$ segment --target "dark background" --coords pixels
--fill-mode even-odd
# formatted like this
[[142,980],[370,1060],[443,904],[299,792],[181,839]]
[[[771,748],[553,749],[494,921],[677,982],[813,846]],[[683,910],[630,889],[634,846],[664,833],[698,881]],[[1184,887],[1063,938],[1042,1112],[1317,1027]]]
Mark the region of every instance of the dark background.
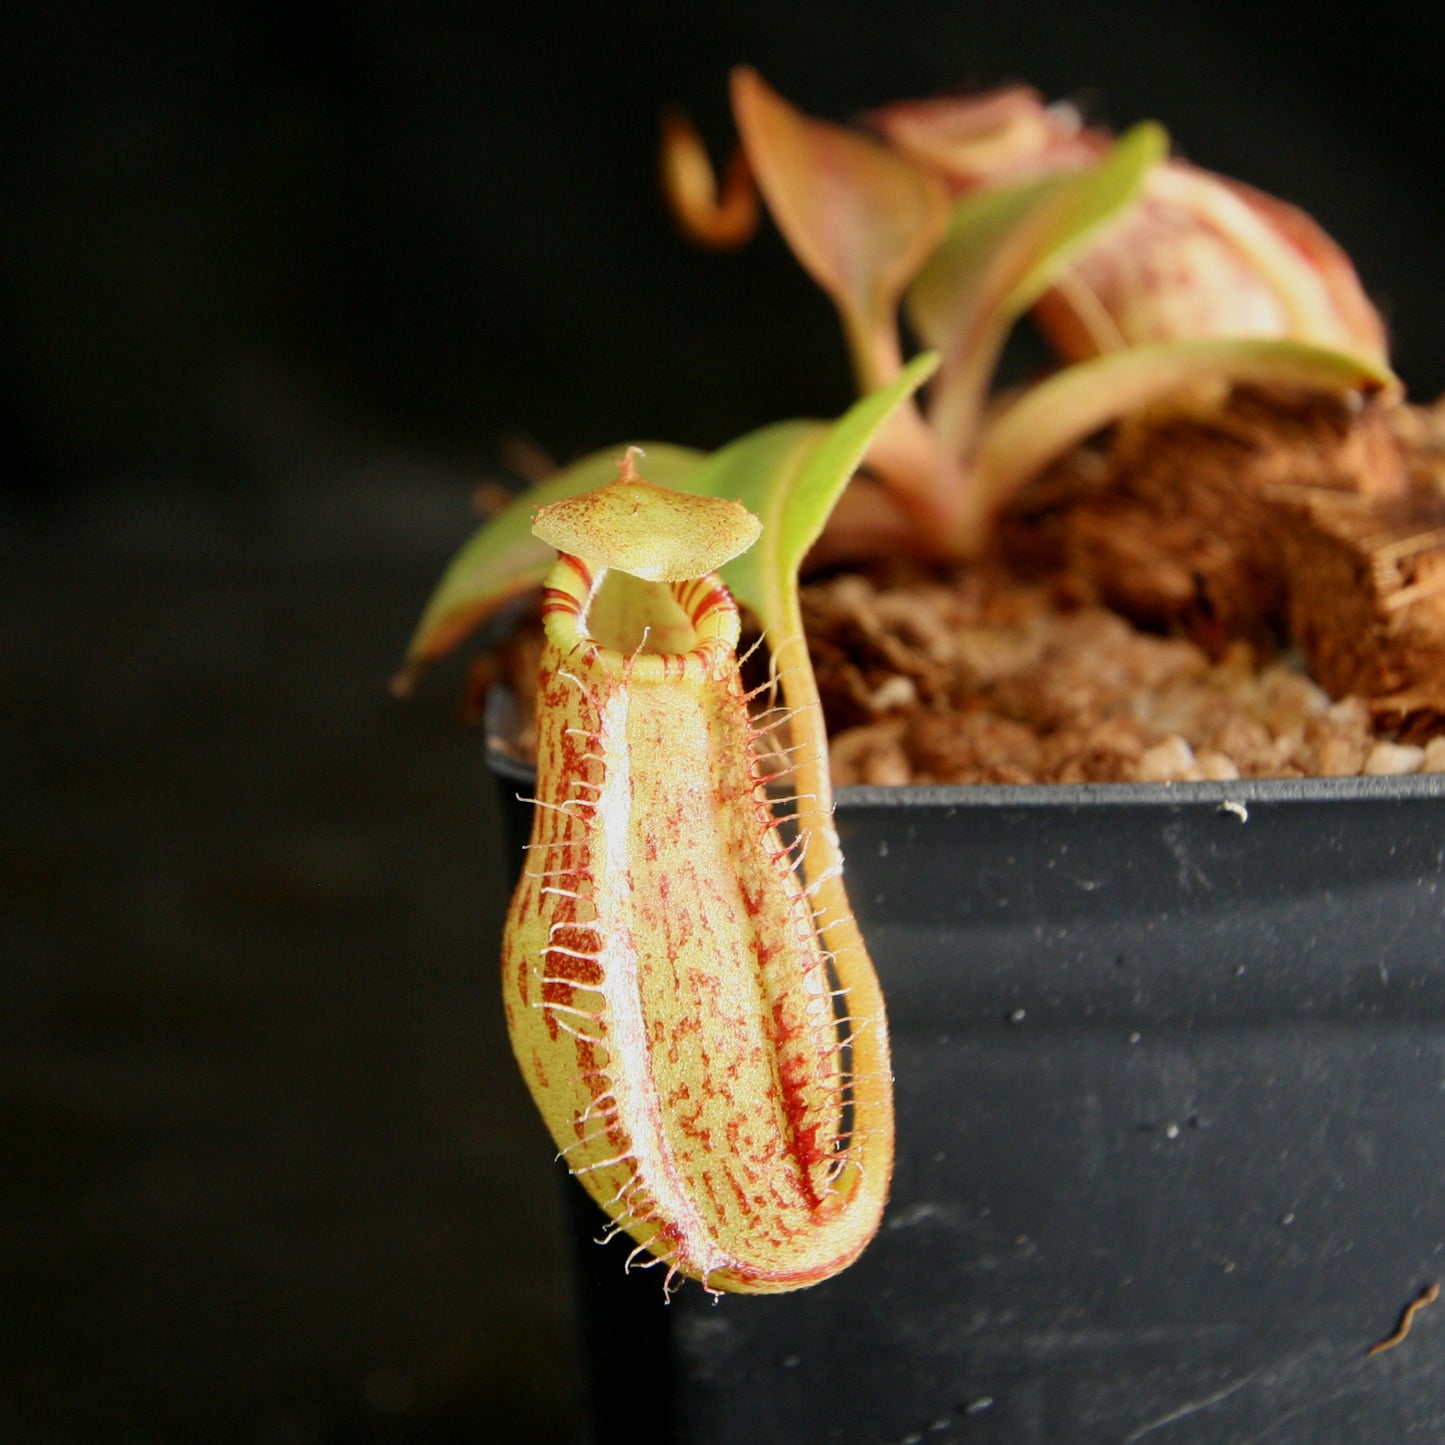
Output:
[[652,163],[659,110],[683,102],[720,149],[727,144],[726,71],[746,59],[806,110],[837,118],[897,96],[1020,77],[1114,125],[1157,116],[1189,157],[1302,203],[1346,246],[1392,323],[1397,365],[1419,400],[1445,388],[1445,296],[1438,265],[1445,15],[1403,3],[1316,14],[1292,4],[753,4],[506,11],[477,4],[94,3],[7,7],[0,21],[0,635],[7,687],[0,709],[0,918],[0,1441],[21,1443],[562,1441],[578,1429],[550,1152],[511,1069],[492,978],[505,861],[477,738],[457,720],[458,670],[444,670],[404,707],[384,690],[432,578],[472,525],[471,489],[501,476],[513,437],[558,457],[648,435],[706,446],[781,415],[840,411],[849,385],[831,314],[769,233],[738,257],[703,257],[676,240],[656,203]]

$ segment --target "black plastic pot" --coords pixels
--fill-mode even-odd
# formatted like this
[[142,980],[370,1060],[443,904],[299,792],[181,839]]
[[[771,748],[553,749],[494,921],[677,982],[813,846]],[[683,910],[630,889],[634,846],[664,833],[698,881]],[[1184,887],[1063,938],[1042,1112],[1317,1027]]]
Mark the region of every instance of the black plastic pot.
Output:
[[[791,1296],[711,1299],[688,1285],[666,1306],[655,1274],[623,1275],[624,1243],[595,1247],[601,1217],[575,1187],[581,1308],[593,1367],[596,1439],[653,1438],[689,1443],[1146,1442],[1150,1445],[1445,1440],[1445,1302],[1422,1310],[1396,1348],[1369,1355],[1445,1265],[1445,777],[1403,778],[1125,786],[844,790],[837,807],[851,896],[889,1000],[896,1077],[899,1157],[890,1207],[881,1234],[858,1264],[833,1281]],[[506,797],[528,789],[504,759],[496,767]]]

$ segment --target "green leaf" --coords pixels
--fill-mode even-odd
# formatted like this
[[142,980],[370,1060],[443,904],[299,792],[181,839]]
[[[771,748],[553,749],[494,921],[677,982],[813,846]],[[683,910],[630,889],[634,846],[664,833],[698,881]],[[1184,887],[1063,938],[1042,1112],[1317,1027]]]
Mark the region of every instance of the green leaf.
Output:
[[787,523],[779,516],[807,459],[822,443],[828,433],[828,424],[820,421],[792,420],[775,423],[748,434],[712,454],[698,471],[695,489],[707,495],[725,496],[742,503],[764,523],[760,540],[750,551],[724,565],[719,571],[739,601],[751,607],[767,626],[765,589],[757,581],[757,558],[775,553],[778,533],[787,531]]
[[764,525],[759,543],[721,569],[736,598],[752,608],[764,627],[774,634],[802,633],[797,598],[798,570],[872,441],[889,417],[936,369],[937,357],[930,353],[913,359],[890,384],[858,400],[836,423],[784,422],[749,435],[712,455],[688,488],[736,499],[759,516]]
[[[590,454],[520,495],[472,536],[449,564],[428,601],[408,647],[402,670],[392,687],[404,695],[427,665],[443,656],[512,599],[540,585],[555,557],[555,550],[532,535],[532,516],[538,506],[599,488],[616,477],[625,445]],[[683,489],[704,458],[704,453],[664,443],[645,445],[643,466],[649,478],[660,485]]]
[[961,458],[971,450],[989,385],[1008,331],[1056,278],[1073,255],[1138,196],[1147,173],[1168,154],[1168,137],[1161,127],[1147,122],[1128,131],[1094,167],[976,193],[955,205],[949,231],[909,291],[906,302],[910,319],[921,337],[945,356],[930,408],[930,418],[948,455]]
[[1398,390],[1399,382],[1386,366],[1358,356],[1289,339],[1207,339],[1145,344],[1073,365],[1028,390],[991,424],[979,449],[969,494],[961,549],[976,552],[984,543],[993,520],[1023,482],[1073,446],[1111,422],[1193,383],[1273,383],[1310,387],[1332,392]]
[[1073,254],[1138,197],[1148,173],[1168,157],[1169,139],[1166,131],[1155,122],[1142,122],[1121,136],[1099,164],[1087,172],[1069,178],[1071,182],[1043,207],[1039,218],[1043,240],[1031,264],[1014,285],[1005,303],[1015,320],[1027,310],[1055,279]]
[[[1071,175],[1052,175],[971,193],[953,206],[948,232],[908,292],[906,302],[909,318],[921,338],[936,346],[950,350],[957,337],[977,331],[983,318],[997,313],[1036,255],[1038,236],[1025,237],[1021,229],[1032,211],[1077,179]],[[1030,243],[1030,254],[1022,254],[1025,239]]]

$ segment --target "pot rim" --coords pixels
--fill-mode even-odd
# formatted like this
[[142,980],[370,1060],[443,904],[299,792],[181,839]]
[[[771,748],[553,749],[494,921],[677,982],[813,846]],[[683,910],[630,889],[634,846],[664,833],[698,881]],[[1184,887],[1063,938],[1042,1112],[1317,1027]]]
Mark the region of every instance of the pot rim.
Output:
[[[1223,781],[991,784],[853,785],[834,790],[837,810],[888,809],[988,809],[1009,807],[1087,809],[1095,810],[1133,806],[1211,805],[1222,812],[1230,805],[1297,803],[1328,804],[1445,798],[1445,773],[1415,773],[1379,776],[1311,777],[1253,777]],[[502,688],[493,687],[488,694],[484,719],[488,768],[500,779],[530,787],[535,781],[535,767],[516,758],[497,740],[507,734],[516,715],[516,700]]]

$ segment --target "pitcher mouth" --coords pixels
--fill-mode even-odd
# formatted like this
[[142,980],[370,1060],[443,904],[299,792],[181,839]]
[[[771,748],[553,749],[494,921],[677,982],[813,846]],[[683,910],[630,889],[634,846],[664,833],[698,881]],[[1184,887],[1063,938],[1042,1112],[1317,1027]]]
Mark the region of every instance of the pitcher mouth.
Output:
[[678,582],[648,582],[615,569],[591,568],[579,557],[562,552],[546,580],[542,606],[544,625],[550,641],[567,657],[612,676],[640,683],[714,677],[734,654],[741,628],[737,606],[716,572]]

